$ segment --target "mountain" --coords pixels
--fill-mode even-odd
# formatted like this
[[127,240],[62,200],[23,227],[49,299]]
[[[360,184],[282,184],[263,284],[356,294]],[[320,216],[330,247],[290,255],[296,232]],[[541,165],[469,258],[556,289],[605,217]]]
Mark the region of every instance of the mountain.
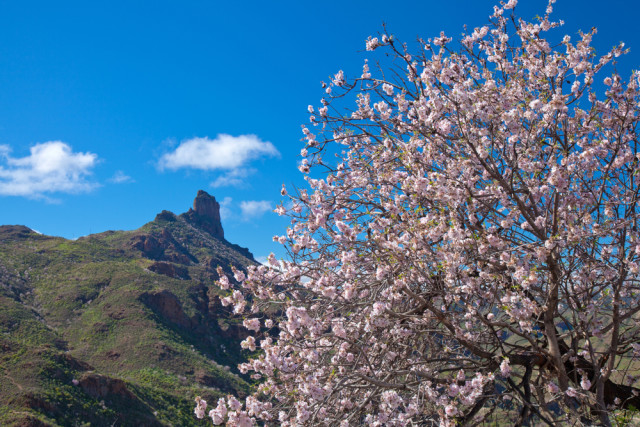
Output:
[[220,290],[213,285],[218,265],[229,272],[231,264],[242,269],[256,262],[249,251],[225,240],[220,218],[219,203],[206,192],[199,190],[192,209],[180,216],[164,210],[151,221],[135,231],[109,231],[80,238],[74,241],[39,234],[24,226],[0,226],[0,426],[169,426],[209,425],[193,417],[194,397],[199,394],[211,402],[226,394],[245,395],[251,388],[250,380],[237,372],[236,365],[247,356],[240,351],[239,343],[245,336],[237,322],[219,302]]

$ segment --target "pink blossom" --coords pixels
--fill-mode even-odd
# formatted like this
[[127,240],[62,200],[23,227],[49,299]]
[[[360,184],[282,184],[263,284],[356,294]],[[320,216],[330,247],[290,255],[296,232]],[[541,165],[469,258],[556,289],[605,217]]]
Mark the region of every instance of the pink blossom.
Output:
[[458,412],[458,409],[453,405],[447,405],[445,408],[445,412],[447,416],[451,417],[455,416]]
[[333,84],[337,86],[341,86],[344,85],[345,81],[344,73],[341,69],[334,77],[332,80]]
[[369,37],[366,42],[366,50],[370,51],[373,50],[380,45],[378,38],[374,37]]
[[570,397],[577,397],[578,395],[577,391],[572,387],[568,387],[566,391],[565,392],[566,395]]
[[251,330],[255,331],[259,331],[260,327],[260,320],[255,318],[250,318],[252,319],[245,319],[243,322],[243,326],[248,329]]
[[559,392],[560,390],[558,386],[555,383],[551,382],[547,384],[547,388],[548,392],[554,394]]
[[226,275],[222,274],[224,275],[221,275],[219,281],[218,279],[218,284],[220,288],[224,290],[229,289],[230,285],[230,283]]
[[234,411],[238,411],[242,408],[242,404],[234,397],[230,395],[227,399],[227,404],[230,410]]
[[196,417],[200,419],[204,418],[207,405],[206,401],[205,401],[198,396],[195,400],[197,405],[195,409],[194,410]]
[[504,358],[500,366],[500,373],[502,377],[507,378],[511,376],[511,372],[512,372],[511,368],[509,364],[509,360],[508,358]]
[[223,424],[227,414],[227,408],[224,400],[222,398],[218,400],[216,408],[212,409],[209,413],[210,418],[211,418],[214,425],[218,425]]

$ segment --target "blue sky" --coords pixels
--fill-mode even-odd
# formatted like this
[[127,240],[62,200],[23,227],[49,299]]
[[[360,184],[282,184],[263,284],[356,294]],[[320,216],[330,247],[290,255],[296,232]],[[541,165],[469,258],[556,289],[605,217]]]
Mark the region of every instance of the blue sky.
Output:
[[[300,125],[308,122],[307,104],[317,105],[323,93],[319,83],[341,69],[351,76],[362,69],[365,39],[381,30],[383,21],[397,38],[407,41],[438,35],[441,30],[455,37],[466,23],[471,28],[485,24],[495,2],[482,0],[418,1],[277,1],[112,1],[106,2],[54,1],[0,1],[0,224],[23,224],[43,233],[71,238],[112,229],[136,229],[164,209],[179,213],[188,210],[198,189],[206,190],[224,204],[223,224],[228,240],[248,247],[258,258],[281,249],[270,238],[283,232],[287,222],[270,211],[280,200],[281,184],[305,186],[297,167],[301,142]],[[618,69],[624,77],[640,65],[640,36],[636,30],[638,6],[628,1],[558,0],[555,16],[566,21],[563,31],[574,36],[579,29],[599,28],[594,44],[600,52],[623,40],[632,52],[619,61]],[[526,17],[544,13],[545,0],[521,0],[516,11]]]

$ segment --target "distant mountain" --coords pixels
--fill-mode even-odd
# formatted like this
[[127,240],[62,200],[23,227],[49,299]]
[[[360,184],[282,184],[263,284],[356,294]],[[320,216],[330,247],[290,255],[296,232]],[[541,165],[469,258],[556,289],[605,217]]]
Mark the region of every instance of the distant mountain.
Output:
[[193,398],[197,395],[206,396],[210,402],[229,393],[243,396],[250,390],[250,384],[237,373],[236,366],[245,356],[239,350],[239,342],[246,336],[219,301],[219,290],[213,285],[218,265],[228,272],[232,264],[242,269],[256,262],[248,250],[225,241],[218,204],[207,192],[199,191],[192,209],[180,216],[164,210],[152,221],[133,231],[112,231],[86,236],[74,241],[39,234],[24,226],[0,226],[0,426],[174,426],[208,425],[193,416]]

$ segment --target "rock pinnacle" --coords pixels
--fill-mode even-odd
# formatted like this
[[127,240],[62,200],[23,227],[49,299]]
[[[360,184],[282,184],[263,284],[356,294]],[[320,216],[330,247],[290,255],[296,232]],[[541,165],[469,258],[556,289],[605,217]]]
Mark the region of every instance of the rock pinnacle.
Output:
[[206,231],[216,238],[224,239],[224,232],[221,224],[220,213],[220,206],[216,199],[203,190],[199,190],[193,204],[193,208],[183,214],[184,218],[191,223]]

